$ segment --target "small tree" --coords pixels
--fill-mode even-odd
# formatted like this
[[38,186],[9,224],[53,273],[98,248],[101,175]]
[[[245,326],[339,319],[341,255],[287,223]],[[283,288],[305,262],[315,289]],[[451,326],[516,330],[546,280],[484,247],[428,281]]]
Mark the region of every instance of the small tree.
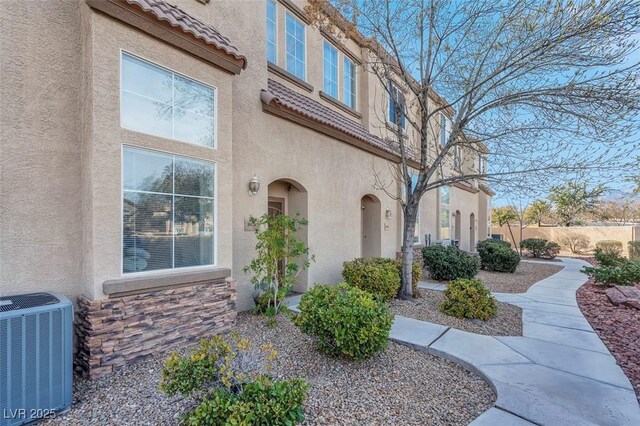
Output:
[[299,274],[310,266],[310,262],[314,260],[314,256],[304,259],[309,254],[309,250],[305,243],[298,239],[297,234],[300,229],[308,224],[307,220],[298,215],[292,217],[285,215],[272,216],[267,213],[258,218],[251,217],[249,221],[255,228],[257,239],[256,250],[257,254],[250,264],[244,268],[244,272],[253,274],[251,281],[257,296],[266,293],[267,303],[266,310],[269,315],[277,315],[284,297],[293,287]]
[[593,212],[597,206],[600,198],[606,189],[603,185],[598,185],[591,189],[587,189],[587,183],[582,183],[574,181],[563,185],[553,187],[549,196],[549,200],[553,203],[556,215],[564,226],[571,226],[578,223],[582,215],[586,213]]
[[534,200],[531,204],[525,211],[525,215],[528,221],[532,223],[537,223],[539,228],[541,226],[542,222],[547,221],[551,218],[552,212],[552,208],[550,203],[544,200]]
[[497,224],[501,227],[507,225],[511,238],[515,246],[515,239],[511,228],[511,224],[517,221],[519,219],[513,206],[505,206],[503,207],[499,207],[493,208],[492,213],[492,222]]

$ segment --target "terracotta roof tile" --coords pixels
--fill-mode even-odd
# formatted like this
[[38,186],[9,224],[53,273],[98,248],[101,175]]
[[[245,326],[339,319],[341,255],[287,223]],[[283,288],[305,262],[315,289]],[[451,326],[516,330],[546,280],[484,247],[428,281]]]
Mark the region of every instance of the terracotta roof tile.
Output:
[[346,117],[340,113],[304,95],[297,92],[274,80],[268,79],[268,90],[263,90],[261,97],[262,101],[267,104],[275,103],[285,108],[293,111],[321,124],[328,126],[364,142],[376,148],[397,156],[399,150],[390,141],[386,141],[368,131],[359,123]]
[[189,15],[178,7],[161,0],[122,0],[131,5],[136,5],[146,12],[153,14],[157,19],[168,22],[172,26],[178,28],[184,32],[189,33],[206,43],[224,51],[235,58],[244,62],[243,68],[246,68],[246,57],[240,54],[237,48],[233,46],[228,38],[222,35],[214,28]]

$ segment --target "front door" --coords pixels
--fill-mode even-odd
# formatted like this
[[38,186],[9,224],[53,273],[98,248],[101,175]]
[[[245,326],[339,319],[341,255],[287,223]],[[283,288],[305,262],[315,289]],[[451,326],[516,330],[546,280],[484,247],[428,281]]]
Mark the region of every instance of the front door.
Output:
[[[284,211],[284,199],[278,198],[269,197],[268,202],[268,214],[272,217],[279,215],[285,214]],[[281,280],[284,275],[284,269],[285,265],[283,259],[278,262],[278,274]]]

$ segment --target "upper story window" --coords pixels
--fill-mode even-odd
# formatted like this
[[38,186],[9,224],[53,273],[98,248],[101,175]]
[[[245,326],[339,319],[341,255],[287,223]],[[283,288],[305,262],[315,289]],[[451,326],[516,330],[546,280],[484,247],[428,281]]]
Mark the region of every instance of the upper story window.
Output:
[[267,0],[267,19],[266,23],[267,31],[267,60],[275,65],[277,62],[277,6],[275,0]]
[[458,171],[461,171],[462,167],[462,148],[460,145],[456,145],[454,149],[454,169]]
[[306,42],[305,27],[303,23],[292,15],[291,13],[287,12],[286,15],[286,70],[300,79],[305,80],[306,78]]
[[479,174],[485,174],[486,172],[486,157],[481,154],[479,154],[478,159],[478,168]]
[[405,129],[405,124],[406,104],[404,95],[401,90],[396,87],[393,83],[389,83],[389,122],[396,126],[399,124],[401,128]]
[[127,54],[123,52],[121,66],[121,127],[152,135],[215,148],[215,89],[161,67]]
[[324,92],[336,99],[338,98],[338,51],[331,44],[324,40],[323,49],[323,88]]
[[356,69],[355,65],[349,58],[345,57],[343,60],[343,102],[352,109],[356,109]]
[[451,132],[451,122],[449,118],[444,114],[440,114],[440,143],[441,147],[445,147],[448,142]]
[[124,273],[169,269],[214,264],[214,223],[215,165],[211,162],[131,147],[124,147],[123,158],[122,269]]

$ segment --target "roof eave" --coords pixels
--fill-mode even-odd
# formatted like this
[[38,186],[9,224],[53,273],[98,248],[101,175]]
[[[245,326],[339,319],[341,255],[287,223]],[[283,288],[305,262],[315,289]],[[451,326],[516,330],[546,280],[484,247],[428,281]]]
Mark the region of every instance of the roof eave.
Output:
[[135,5],[118,0],[84,0],[93,9],[138,29],[180,49],[185,51],[231,74],[238,74],[248,65],[245,56],[234,55],[222,49],[207,43],[191,34],[173,26],[169,22],[158,19],[152,14]]

